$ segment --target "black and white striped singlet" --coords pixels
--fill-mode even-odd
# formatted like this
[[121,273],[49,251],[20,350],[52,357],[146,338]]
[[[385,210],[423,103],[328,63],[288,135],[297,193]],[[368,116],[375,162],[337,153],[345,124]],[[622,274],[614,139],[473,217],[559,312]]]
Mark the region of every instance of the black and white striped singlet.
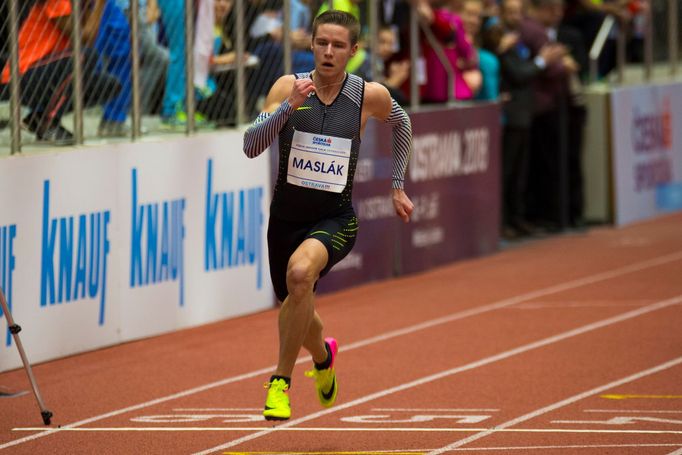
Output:
[[[281,219],[293,221],[314,221],[338,215],[352,209],[352,196],[353,180],[358,158],[360,144],[361,118],[365,83],[363,79],[348,73],[335,100],[329,105],[324,105],[314,93],[291,115],[279,134],[279,167],[270,214]],[[306,188],[287,183],[287,176],[292,139],[295,131],[352,139],[347,185],[342,193],[336,193]],[[296,74],[296,78],[311,78],[311,73]]]

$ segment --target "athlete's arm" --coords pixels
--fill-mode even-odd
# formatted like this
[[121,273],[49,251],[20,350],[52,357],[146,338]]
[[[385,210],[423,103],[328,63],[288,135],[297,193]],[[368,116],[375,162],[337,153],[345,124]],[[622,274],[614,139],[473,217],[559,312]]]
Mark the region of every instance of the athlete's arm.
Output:
[[412,140],[411,123],[407,114],[390,95],[385,87],[377,83],[367,83],[365,91],[365,105],[363,109],[369,115],[392,125],[392,151],[393,155],[392,182],[393,203],[397,214],[403,221],[408,222],[414,206],[404,191],[404,181],[410,154]]
[[279,77],[266,98],[264,111],[260,113],[254,122],[245,132],[243,151],[250,158],[254,158],[259,155],[270,146],[292,113],[304,103],[309,93],[315,90],[311,79],[296,79],[291,75]]

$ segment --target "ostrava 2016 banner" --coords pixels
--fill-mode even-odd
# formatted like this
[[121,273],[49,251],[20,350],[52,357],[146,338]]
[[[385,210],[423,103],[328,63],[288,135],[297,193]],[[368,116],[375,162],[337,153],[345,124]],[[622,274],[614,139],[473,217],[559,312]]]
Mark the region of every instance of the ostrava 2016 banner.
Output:
[[413,273],[456,260],[492,252],[497,248],[499,238],[500,208],[500,114],[499,104],[485,104],[419,113],[412,116],[413,148],[406,185],[407,191],[416,206],[412,221],[401,229],[400,273]]

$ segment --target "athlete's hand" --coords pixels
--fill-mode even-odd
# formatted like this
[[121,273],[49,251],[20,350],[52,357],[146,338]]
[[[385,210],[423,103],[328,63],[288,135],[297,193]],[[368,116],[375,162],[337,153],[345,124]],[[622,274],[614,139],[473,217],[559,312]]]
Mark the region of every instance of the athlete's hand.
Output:
[[410,219],[410,216],[414,208],[414,205],[406,194],[403,189],[392,189],[392,198],[394,207],[397,215],[406,223],[408,223]]
[[289,104],[292,108],[296,109],[302,105],[305,101],[311,92],[315,91],[315,87],[313,81],[309,78],[304,78],[302,79],[296,79],[294,82],[291,93],[287,100]]

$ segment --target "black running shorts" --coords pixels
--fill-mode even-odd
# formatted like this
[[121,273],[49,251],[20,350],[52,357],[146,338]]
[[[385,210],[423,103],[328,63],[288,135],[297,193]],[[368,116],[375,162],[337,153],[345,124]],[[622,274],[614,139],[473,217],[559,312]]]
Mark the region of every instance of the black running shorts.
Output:
[[328,262],[321,272],[320,277],[326,275],[334,265],[341,261],[351,250],[354,246],[358,229],[358,223],[352,208],[336,217],[324,219],[317,222],[297,222],[287,221],[271,216],[269,222],[267,237],[269,254],[270,271],[275,293],[279,301],[283,302],[288,295],[286,280],[289,259],[305,239],[314,238],[325,244],[328,254]]

